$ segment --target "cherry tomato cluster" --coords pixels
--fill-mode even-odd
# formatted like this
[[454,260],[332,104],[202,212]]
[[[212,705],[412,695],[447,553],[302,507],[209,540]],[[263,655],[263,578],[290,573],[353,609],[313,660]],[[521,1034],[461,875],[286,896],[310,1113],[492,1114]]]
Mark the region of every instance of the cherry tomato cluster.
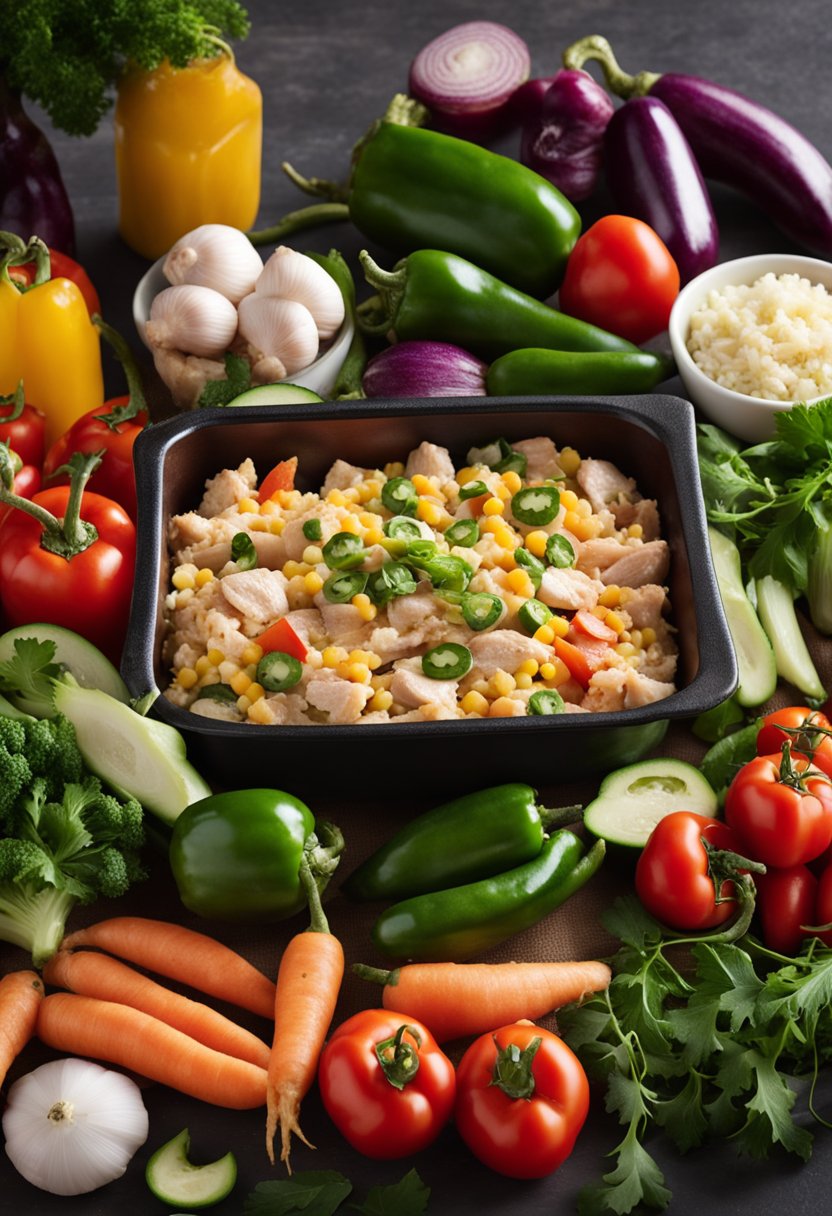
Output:
[[570,1154],[588,1113],[589,1089],[586,1075],[575,1055],[558,1036],[529,1022],[519,1022],[480,1036],[467,1049],[456,1069],[423,1023],[392,1011],[369,1008],[348,1019],[332,1034],[320,1058],[318,1078],[323,1104],[336,1126],[351,1145],[370,1158],[393,1159],[416,1153],[434,1142],[453,1116],[462,1139],[478,1159],[497,1172],[516,1178],[542,1178],[556,1169]]
[[656,826],[640,856],[636,871],[636,887],[640,900],[653,915],[674,929],[696,932],[721,925],[738,912],[752,872],[761,934],[766,945],[779,953],[795,954],[805,936],[815,934],[832,946],[832,930],[824,930],[832,921],[832,725],[825,715],[805,707],[788,707],[765,716],[756,740],[757,757],[742,766],[726,792],[725,822],[682,811],[669,815]]

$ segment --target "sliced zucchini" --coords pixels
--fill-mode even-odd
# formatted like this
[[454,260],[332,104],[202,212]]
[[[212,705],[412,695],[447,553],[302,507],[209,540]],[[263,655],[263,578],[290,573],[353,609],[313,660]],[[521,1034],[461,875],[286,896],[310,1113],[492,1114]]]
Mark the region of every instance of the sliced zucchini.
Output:
[[774,694],[777,682],[777,668],[774,650],[743,585],[739,552],[733,541],[718,530],[711,527],[708,532],[713,562],[723,606],[736,652],[739,670],[739,685],[734,696],[739,706],[754,707],[763,704]]
[[603,780],[596,798],[585,810],[583,821],[588,831],[612,845],[642,849],[656,824],[668,814],[678,810],[687,810],[711,817],[717,812],[717,794],[697,769],[684,761],[663,757],[633,764],[614,771]]
[[[0,661],[8,661],[14,657],[16,639],[33,638],[40,642],[52,642],[55,646],[55,662],[70,673],[83,688],[96,688],[124,703],[129,702],[129,691],[118,671],[100,650],[85,638],[67,628],[47,623],[35,623],[10,629],[0,637]],[[50,698],[15,696],[15,702],[20,709],[37,717],[49,717],[54,713]]]
[[314,391],[299,385],[282,382],[274,384],[258,386],[245,391],[229,402],[227,407],[279,405],[313,403],[320,403],[323,399]]
[[147,1184],[154,1195],[164,1203],[194,1209],[212,1206],[226,1197],[234,1187],[237,1176],[237,1164],[233,1153],[229,1152],[222,1158],[203,1166],[195,1166],[187,1159],[190,1143],[189,1132],[186,1128],[152,1155],[146,1167],[145,1175]]
[[827,695],[814,664],[797,620],[793,595],[784,585],[769,575],[755,581],[755,587],[760,620],[772,644],[778,671],[781,677],[807,696],[818,701],[823,701]]
[[209,786],[187,759],[184,739],[176,729],[165,723],[141,715],[128,706],[102,692],[59,681],[55,687],[55,708],[69,719],[75,728],[79,748],[90,769],[122,794],[134,797],[147,809],[169,823],[173,823],[186,806],[212,793]]

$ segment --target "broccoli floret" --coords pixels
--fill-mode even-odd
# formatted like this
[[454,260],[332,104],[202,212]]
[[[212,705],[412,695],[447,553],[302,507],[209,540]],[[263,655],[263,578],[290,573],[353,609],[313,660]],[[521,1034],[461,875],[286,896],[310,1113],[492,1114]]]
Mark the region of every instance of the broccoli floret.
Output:
[[25,720],[21,723],[25,738],[25,752],[34,776],[44,776],[48,781],[50,798],[60,798],[64,784],[82,781],[87,770],[81,753],[78,747],[75,730],[71,722],[64,715],[59,714],[49,719]]
[[0,831],[7,831],[18,799],[31,782],[33,774],[25,753],[25,733],[21,721],[5,717],[0,717]]

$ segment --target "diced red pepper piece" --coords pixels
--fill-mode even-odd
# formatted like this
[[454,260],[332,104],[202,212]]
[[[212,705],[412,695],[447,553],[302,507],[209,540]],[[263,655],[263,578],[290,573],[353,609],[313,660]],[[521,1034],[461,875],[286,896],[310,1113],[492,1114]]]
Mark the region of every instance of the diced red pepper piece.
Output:
[[262,648],[264,654],[277,651],[290,655],[302,663],[305,659],[307,654],[307,648],[300,637],[289,622],[285,618],[281,618],[253,640]]
[[259,500],[261,504],[271,498],[279,491],[291,491],[294,487],[294,480],[298,462],[297,457],[293,456],[287,460],[281,461],[266,475],[259,487]]
[[613,645],[617,640],[617,633],[602,620],[587,609],[579,609],[574,615],[571,622],[572,628],[590,637]]

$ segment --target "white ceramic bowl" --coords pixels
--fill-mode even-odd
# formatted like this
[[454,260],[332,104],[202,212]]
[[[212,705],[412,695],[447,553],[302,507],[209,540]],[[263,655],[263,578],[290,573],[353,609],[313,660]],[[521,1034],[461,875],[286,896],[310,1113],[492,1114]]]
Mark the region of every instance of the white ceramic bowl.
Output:
[[768,272],[776,274],[797,273],[832,292],[832,263],[809,257],[787,254],[765,254],[750,256],[720,264],[702,273],[685,286],[673,305],[668,328],[671,347],[680,376],[690,399],[710,420],[737,437],[751,443],[761,442],[774,436],[776,413],[792,408],[793,402],[771,400],[749,396],[724,387],[708,377],[695,363],[686,346],[691,316],[704,303],[709,291],[733,285],[749,285]]
[[[342,364],[353,338],[354,324],[351,317],[347,316],[338,332],[322,354],[311,365],[287,378],[292,383],[309,389],[318,394],[325,401],[330,399]],[[148,270],[138,283],[133,296],[133,319],[140,337],[146,345],[145,326],[150,314],[151,305],[155,296],[170,285],[164,275],[163,270],[164,257],[160,257]]]

